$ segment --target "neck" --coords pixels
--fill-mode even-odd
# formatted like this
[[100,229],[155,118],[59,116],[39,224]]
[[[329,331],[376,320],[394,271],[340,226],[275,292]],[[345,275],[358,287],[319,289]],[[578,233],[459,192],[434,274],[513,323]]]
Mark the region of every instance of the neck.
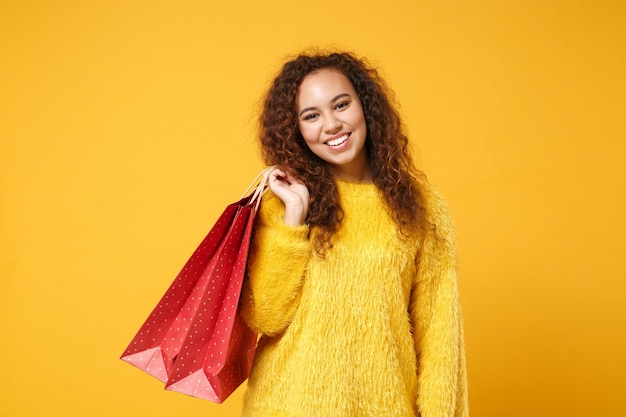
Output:
[[349,167],[343,166],[339,167],[335,166],[329,166],[330,171],[334,178],[345,181],[357,183],[372,183],[372,175],[371,170],[368,164],[364,164],[366,165],[356,168],[350,169]]

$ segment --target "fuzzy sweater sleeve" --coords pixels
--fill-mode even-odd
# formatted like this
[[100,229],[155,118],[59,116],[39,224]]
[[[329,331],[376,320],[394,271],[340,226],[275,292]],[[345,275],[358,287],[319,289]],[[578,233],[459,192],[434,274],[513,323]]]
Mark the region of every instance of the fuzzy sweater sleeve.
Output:
[[273,336],[281,333],[289,324],[299,303],[301,286],[307,261],[310,253],[310,247],[308,239],[308,226],[291,227],[283,224],[284,206],[281,200],[269,191],[264,198],[256,222],[248,260],[247,275],[243,289],[241,311],[242,317],[251,328],[259,333]]
[[465,417],[469,415],[467,393],[467,384],[463,332],[463,326],[456,273],[457,259],[454,228],[445,203],[439,195],[429,188],[423,187],[426,206],[426,214],[430,223],[435,226],[434,230],[428,232],[424,238],[419,258],[418,272],[411,299],[410,312],[414,326],[414,335],[418,361],[418,391],[417,406],[421,417]]

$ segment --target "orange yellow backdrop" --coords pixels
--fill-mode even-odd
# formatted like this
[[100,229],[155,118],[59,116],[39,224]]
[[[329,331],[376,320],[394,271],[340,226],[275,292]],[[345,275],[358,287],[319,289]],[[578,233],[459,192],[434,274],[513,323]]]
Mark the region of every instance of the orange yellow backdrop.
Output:
[[160,384],[117,358],[224,206],[237,197],[261,167],[254,136],[259,98],[285,56],[315,45],[353,50],[381,68],[395,91],[421,166],[448,199],[457,223],[461,261],[460,278],[465,315],[472,415],[484,417],[551,416],[616,416],[625,409],[626,341],[625,260],[626,6],[622,1],[362,1],[357,2],[217,1],[22,0],[0,2],[0,324],[0,417],[138,416],[238,416],[242,389],[222,406],[161,390]]

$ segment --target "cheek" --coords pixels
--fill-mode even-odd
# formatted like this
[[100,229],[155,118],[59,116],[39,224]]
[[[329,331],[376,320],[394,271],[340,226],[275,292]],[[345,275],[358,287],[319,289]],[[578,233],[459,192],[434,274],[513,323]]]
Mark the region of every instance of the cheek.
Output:
[[319,136],[318,128],[317,130],[313,125],[301,125],[303,126],[299,126],[299,129],[301,134],[304,139],[305,143],[309,146],[310,146],[316,143]]
[[362,110],[360,108],[359,110],[354,112],[350,114],[350,122],[354,127],[363,125],[364,127],[366,123],[364,115]]

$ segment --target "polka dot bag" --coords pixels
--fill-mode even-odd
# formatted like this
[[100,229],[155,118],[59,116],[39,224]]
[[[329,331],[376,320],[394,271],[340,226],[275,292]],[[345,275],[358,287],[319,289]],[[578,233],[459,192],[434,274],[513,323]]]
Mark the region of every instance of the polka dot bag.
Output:
[[256,214],[263,194],[267,188],[267,180],[272,167],[262,172],[244,194],[245,196],[256,185],[254,192],[227,207],[211,230],[190,258],[120,358],[166,383],[166,389],[221,403],[248,378],[256,347],[257,335],[244,323],[238,312],[238,307],[246,266],[248,251]]

